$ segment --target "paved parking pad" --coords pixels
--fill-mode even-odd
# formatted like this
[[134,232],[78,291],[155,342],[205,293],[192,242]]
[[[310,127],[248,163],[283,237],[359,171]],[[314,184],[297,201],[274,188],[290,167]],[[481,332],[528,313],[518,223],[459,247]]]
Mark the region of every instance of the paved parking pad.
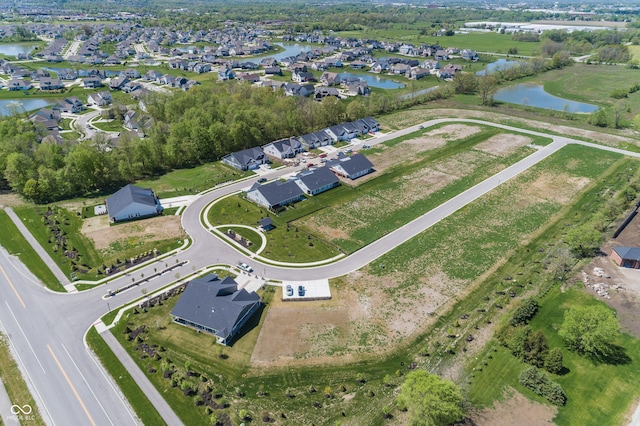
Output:
[[[326,278],[322,280],[298,281],[283,281],[282,286],[283,295],[282,300],[287,301],[322,300],[331,299],[331,295],[329,282]],[[287,288],[288,284],[293,290],[293,295],[287,295]],[[304,290],[303,295],[299,295],[299,287],[302,286]]]

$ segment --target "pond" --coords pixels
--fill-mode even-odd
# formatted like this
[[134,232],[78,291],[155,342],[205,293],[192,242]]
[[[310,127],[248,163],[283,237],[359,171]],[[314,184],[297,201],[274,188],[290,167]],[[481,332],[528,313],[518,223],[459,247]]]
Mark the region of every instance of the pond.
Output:
[[354,74],[345,72],[339,74],[341,79],[350,78],[357,78],[363,80],[371,87],[386,89],[396,89],[404,87],[405,85],[389,79],[382,78],[378,75],[360,74]]
[[510,68],[516,66],[521,62],[517,61],[509,60],[501,58],[496,61],[486,65],[485,69],[476,72],[476,76],[482,76],[494,73],[494,72]]
[[532,83],[524,83],[500,89],[494,94],[494,99],[498,101],[533,107],[563,111],[574,113],[591,113],[598,110],[598,106],[590,104],[573,101],[554,96],[544,91],[543,86]]
[[0,116],[6,116],[14,114],[16,112],[20,113],[26,111],[30,111],[35,110],[46,107],[51,104],[48,100],[42,99],[32,98],[27,99],[12,99],[0,100]]
[[0,43],[0,54],[11,56],[16,56],[21,53],[25,53],[28,54],[32,52],[35,47],[38,47],[38,44],[22,43],[10,43],[4,44]]
[[295,56],[303,52],[307,52],[320,47],[308,44],[292,43],[279,42],[275,44],[285,49],[284,50],[273,55],[267,55],[267,57],[272,57],[278,61],[290,56]]

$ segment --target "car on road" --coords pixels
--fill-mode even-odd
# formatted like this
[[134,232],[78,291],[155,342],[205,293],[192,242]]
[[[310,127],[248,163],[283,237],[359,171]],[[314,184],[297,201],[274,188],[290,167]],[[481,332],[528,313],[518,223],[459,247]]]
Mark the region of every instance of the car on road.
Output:
[[294,291],[291,285],[287,285],[286,288],[286,292],[287,296],[293,296],[294,292]]
[[419,128],[420,129],[424,129],[424,125],[420,125]]
[[247,272],[252,272],[253,270],[253,268],[249,266],[249,265],[245,263],[239,262],[238,267],[243,270]]
[[259,183],[263,183],[267,181],[267,179],[263,177],[260,178],[256,181]]
[[300,285],[298,287],[298,296],[302,297],[303,296],[305,295],[305,290],[304,286]]
[[313,163],[309,163],[305,166],[308,168],[310,168],[314,166],[314,165]]

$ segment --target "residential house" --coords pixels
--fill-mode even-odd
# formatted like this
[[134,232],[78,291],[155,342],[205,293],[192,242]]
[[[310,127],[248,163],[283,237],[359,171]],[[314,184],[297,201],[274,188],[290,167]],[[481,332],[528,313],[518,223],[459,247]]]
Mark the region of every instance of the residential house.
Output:
[[199,74],[207,72],[208,72],[212,71],[211,64],[207,63],[196,63],[193,67],[193,72],[199,73]]
[[260,75],[256,74],[243,73],[238,75],[237,79],[239,83],[246,82],[252,84],[260,81]]
[[391,70],[392,73],[398,75],[402,75],[410,73],[411,69],[412,68],[408,65],[403,63],[399,63],[392,65]]
[[77,79],[78,75],[77,71],[70,69],[66,68],[64,69],[60,69],[58,72],[58,77],[62,80],[73,80]]
[[478,59],[478,55],[476,51],[468,49],[464,49],[461,51],[461,55],[462,59],[473,61],[477,61]]
[[98,77],[88,77],[83,79],[83,87],[86,88],[91,88],[89,89],[97,88],[103,86],[102,80]]
[[222,159],[222,163],[226,164],[239,170],[244,171],[258,168],[260,165],[268,163],[268,158],[260,147],[253,147],[226,155]]
[[356,95],[365,96],[370,93],[370,89],[365,81],[361,80],[354,82],[347,84],[347,94],[351,96],[358,96]]
[[257,183],[252,186],[247,192],[246,197],[250,200],[259,205],[272,210],[278,209],[304,199],[304,194],[299,186],[295,182],[291,180],[284,182],[277,180],[262,185]]
[[58,78],[43,77],[40,79],[39,86],[40,90],[59,90],[65,87],[63,82]]
[[340,79],[340,75],[338,73],[328,72],[324,72],[320,78],[320,82],[326,86],[339,85],[341,81]]
[[322,98],[332,96],[339,98],[340,98],[340,93],[336,88],[332,87],[316,86],[315,89],[314,99],[319,100]]
[[284,87],[285,93],[288,96],[308,96],[315,93],[315,87],[311,84],[300,85],[295,83],[286,83]]
[[138,70],[134,68],[128,68],[130,69],[126,69],[119,74],[129,79],[137,79],[141,77],[141,76]]
[[106,199],[106,205],[109,218],[112,223],[154,216],[161,214],[163,209],[158,198],[150,188],[143,188],[128,184]]
[[112,97],[110,92],[106,91],[102,91],[97,93],[93,93],[88,96],[87,104],[92,105],[103,107],[112,104]]
[[388,71],[390,66],[388,62],[384,61],[377,61],[372,65],[371,70],[375,73],[380,73]]
[[306,195],[316,195],[331,189],[340,185],[340,182],[337,176],[327,167],[316,168],[302,171],[295,176],[294,181],[302,190]]
[[218,343],[224,345],[230,344],[246,322],[255,315],[261,305],[261,298],[254,292],[249,292],[245,289],[239,289],[235,280],[230,276],[220,279],[215,273],[203,277],[191,280],[188,284],[171,312],[171,316],[174,322],[214,335]]
[[55,130],[59,130],[59,122],[61,119],[60,112],[58,109],[50,108],[42,108],[30,116],[29,119],[35,124],[44,128],[49,131]]
[[434,57],[435,59],[440,61],[443,60],[449,60],[449,54],[444,50],[440,49],[435,52]]
[[28,80],[18,79],[12,78],[7,84],[6,82],[6,86],[10,91],[27,90],[28,90],[32,88],[32,83]]
[[130,80],[125,76],[120,76],[115,78],[114,79],[113,77],[109,83],[109,88],[112,90],[122,90],[126,84],[130,82]]
[[235,73],[232,68],[228,67],[230,66],[224,65],[226,66],[221,66],[218,71],[218,80],[225,80],[234,79],[235,77]]
[[263,146],[262,147],[263,152],[270,157],[274,157],[278,159],[293,158],[299,153],[303,151],[302,145],[298,139],[293,137],[272,142]]
[[163,74],[161,71],[157,70],[150,70],[144,75],[144,79],[148,81],[157,81]]
[[440,69],[440,62],[435,60],[427,59],[428,60],[424,60],[420,66],[423,68],[430,70],[435,70]]
[[357,153],[350,156],[339,156],[337,159],[328,161],[325,166],[338,175],[354,180],[373,171],[373,164],[362,154]]
[[84,106],[81,100],[75,96],[73,97],[69,97],[64,99],[56,104],[61,113],[78,113],[84,110]]
[[423,78],[430,75],[430,71],[428,69],[420,68],[416,68],[412,69],[409,75],[409,78],[416,80]]
[[310,72],[300,71],[296,69],[296,70],[293,71],[292,76],[292,81],[299,83],[302,83],[316,81],[315,76],[311,73]]
[[640,247],[616,246],[612,249],[611,257],[612,261],[617,265],[621,267],[636,269],[640,269]]
[[277,75],[281,76],[283,74],[281,68],[276,66],[277,67],[266,67],[264,70],[265,75]]
[[317,132],[301,135],[299,139],[303,146],[306,150],[310,150],[316,148],[333,144],[334,140],[328,133],[323,130]]
[[341,124],[335,125],[325,129],[325,132],[336,141],[345,141],[350,140],[358,136],[358,132],[355,126],[350,123],[343,123]]

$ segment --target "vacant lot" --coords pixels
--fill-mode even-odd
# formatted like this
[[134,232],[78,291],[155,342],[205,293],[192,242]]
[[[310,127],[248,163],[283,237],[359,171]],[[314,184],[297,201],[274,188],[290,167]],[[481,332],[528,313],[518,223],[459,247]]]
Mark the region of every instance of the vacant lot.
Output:
[[[617,155],[598,153],[582,147],[570,146],[462,210],[385,255],[362,270],[332,282],[332,302],[305,305],[303,309],[293,304],[274,303],[265,321],[264,336],[259,339],[252,361],[280,365],[303,359],[326,360],[328,356],[335,362],[336,356],[343,355],[346,361],[356,354],[382,351],[411,339],[435,321],[444,308],[467,293],[474,282],[488,276],[502,259],[545,224],[566,205],[571,203],[575,195],[616,161]],[[290,328],[295,338],[273,344],[267,339],[283,327]],[[297,323],[297,327],[286,325],[293,321]]]
[[387,172],[376,180],[359,187],[360,191],[314,214],[295,221],[295,225],[335,243],[347,251],[352,251],[403,225],[416,217],[529,154],[534,150],[527,146],[533,140],[525,136],[464,124],[454,124],[440,127],[397,142],[393,141],[373,150],[369,155],[376,168]]

